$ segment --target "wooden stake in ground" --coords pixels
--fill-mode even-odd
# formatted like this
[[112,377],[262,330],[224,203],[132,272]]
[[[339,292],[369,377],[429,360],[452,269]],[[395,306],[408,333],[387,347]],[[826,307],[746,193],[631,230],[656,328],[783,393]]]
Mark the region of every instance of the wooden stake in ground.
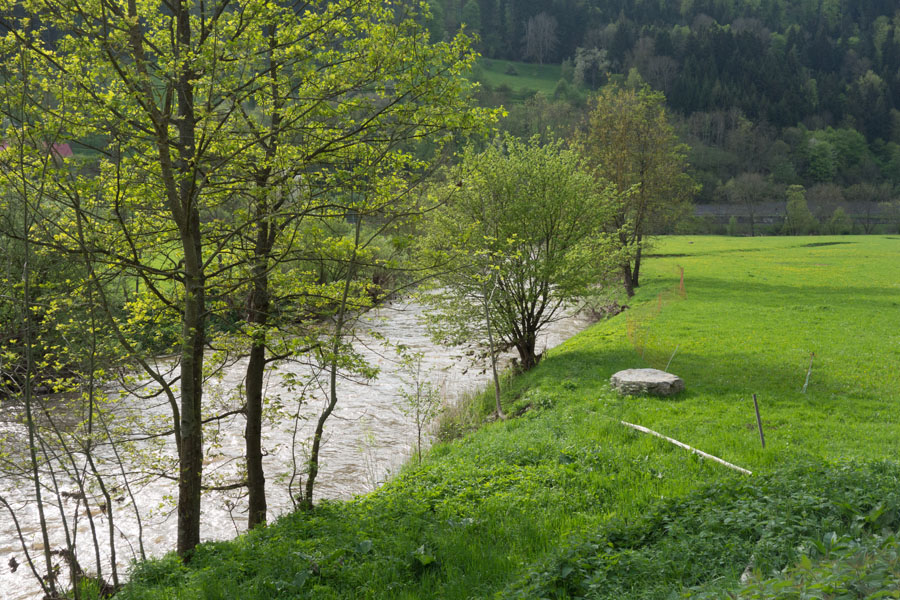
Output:
[[734,470],[738,471],[747,475],[752,475],[751,471],[737,466],[722,459],[701,451],[672,438],[670,438],[650,429],[623,421],[620,421],[621,424],[641,432],[655,436],[660,438],[685,449],[706,459],[714,461]]
[[761,441],[762,447],[765,450],[765,441],[759,408],[756,394],[753,394],[753,397],[756,415],[759,433]]

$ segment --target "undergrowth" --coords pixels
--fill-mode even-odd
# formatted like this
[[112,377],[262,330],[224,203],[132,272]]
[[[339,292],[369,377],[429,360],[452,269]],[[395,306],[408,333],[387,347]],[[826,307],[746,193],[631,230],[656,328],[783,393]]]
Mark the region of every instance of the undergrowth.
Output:
[[[503,599],[540,598],[663,598],[675,597],[718,598],[735,589],[745,567],[753,571],[755,583],[741,592],[741,597],[763,598],[774,589],[788,588],[780,583],[794,579],[805,569],[808,580],[813,567],[808,554],[817,554],[833,563],[840,562],[839,548],[857,551],[871,546],[896,548],[895,540],[872,537],[896,531],[900,525],[900,468],[895,463],[847,464],[806,463],[760,477],[715,483],[681,499],[657,504],[633,521],[613,520],[591,534],[575,538],[530,569],[501,595]],[[789,571],[789,578],[770,578],[799,559],[805,557],[799,567]],[[885,555],[896,563],[896,557],[885,551]],[[883,570],[876,577],[884,580]]]

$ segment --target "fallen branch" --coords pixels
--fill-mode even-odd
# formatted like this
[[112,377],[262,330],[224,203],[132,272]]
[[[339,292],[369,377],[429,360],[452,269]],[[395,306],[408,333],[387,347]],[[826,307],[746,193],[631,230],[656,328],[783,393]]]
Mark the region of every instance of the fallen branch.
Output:
[[748,475],[752,475],[751,471],[737,466],[707,453],[703,452],[672,438],[670,438],[650,429],[623,421],[620,421],[621,424],[641,432],[655,436],[674,444],[702,457],[719,463],[727,467]]

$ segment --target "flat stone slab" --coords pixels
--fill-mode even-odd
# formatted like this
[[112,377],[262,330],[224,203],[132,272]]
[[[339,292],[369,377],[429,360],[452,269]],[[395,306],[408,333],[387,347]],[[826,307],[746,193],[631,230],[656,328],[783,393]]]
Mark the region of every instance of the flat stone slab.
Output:
[[623,395],[635,395],[646,394],[660,396],[668,396],[676,394],[684,390],[685,385],[682,379],[670,373],[656,369],[646,368],[642,369],[630,369],[617,372],[610,379],[611,386]]

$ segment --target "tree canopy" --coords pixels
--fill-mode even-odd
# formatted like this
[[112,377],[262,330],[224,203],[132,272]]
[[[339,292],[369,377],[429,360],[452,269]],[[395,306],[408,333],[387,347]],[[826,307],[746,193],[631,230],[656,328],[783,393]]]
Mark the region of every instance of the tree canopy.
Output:
[[643,85],[636,88],[605,87],[595,99],[585,126],[576,136],[575,145],[601,179],[609,181],[616,191],[610,231],[616,235],[624,257],[622,269],[626,291],[630,296],[639,282],[641,252],[650,234],[666,231],[688,210],[695,188],[687,172],[686,147],[680,143],[667,119],[663,95]]
[[434,214],[422,242],[425,252],[445,265],[434,278],[432,293],[424,296],[434,309],[438,335],[450,341],[481,339],[491,328],[500,340],[517,350],[524,370],[538,363],[537,334],[576,302],[595,293],[617,259],[604,229],[610,216],[612,192],[588,173],[578,155],[556,143],[541,145],[537,137],[525,142],[506,136],[480,152],[470,147],[462,154],[460,164],[448,173],[447,201]]

